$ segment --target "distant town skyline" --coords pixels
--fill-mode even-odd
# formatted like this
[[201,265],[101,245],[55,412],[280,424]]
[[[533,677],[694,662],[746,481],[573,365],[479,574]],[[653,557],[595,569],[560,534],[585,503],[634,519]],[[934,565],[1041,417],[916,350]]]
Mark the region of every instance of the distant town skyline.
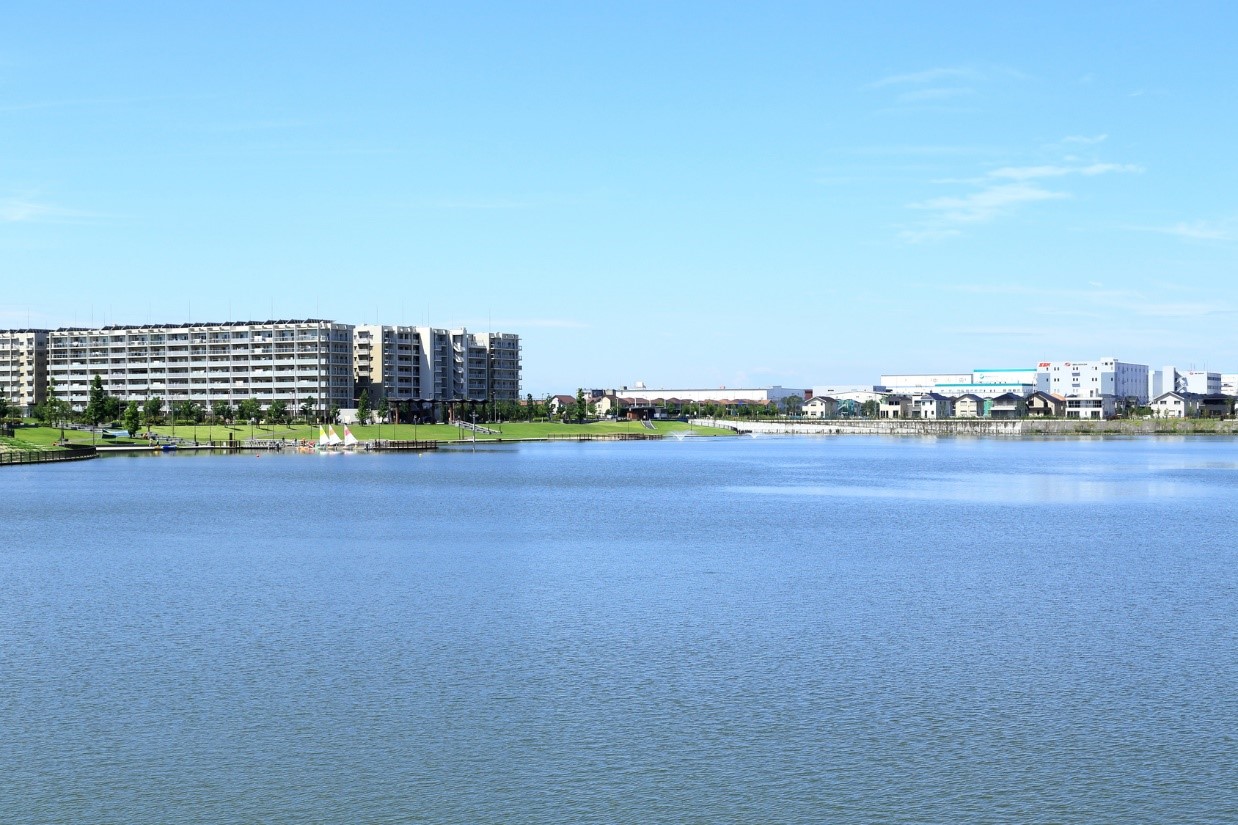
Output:
[[0,42],[0,328],[306,318],[508,331],[522,336],[523,390],[538,396],[581,386],[802,386],[873,383],[881,373],[936,372],[1112,356],[1135,363],[1238,372],[1238,344],[1229,329],[1238,314],[1238,174],[1231,157],[1238,115],[1229,99],[1238,61],[1229,44],[1238,9],[1221,2],[1090,7],[1054,2],[1016,8],[977,3],[863,5],[687,3],[593,7],[569,3],[342,6],[316,2],[221,8],[78,4],[10,8]]

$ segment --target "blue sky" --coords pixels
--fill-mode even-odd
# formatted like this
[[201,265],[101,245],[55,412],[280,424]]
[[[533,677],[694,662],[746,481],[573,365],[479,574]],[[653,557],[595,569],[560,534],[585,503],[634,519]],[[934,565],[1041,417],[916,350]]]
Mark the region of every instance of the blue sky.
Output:
[[873,383],[881,372],[950,371],[1112,355],[1131,361],[1237,372],[1238,110],[1233,98],[1238,7],[1230,3],[914,3],[296,4],[39,3],[9,7],[0,31],[0,327],[315,317],[515,331],[524,337],[525,390],[538,394],[645,381],[650,387]]

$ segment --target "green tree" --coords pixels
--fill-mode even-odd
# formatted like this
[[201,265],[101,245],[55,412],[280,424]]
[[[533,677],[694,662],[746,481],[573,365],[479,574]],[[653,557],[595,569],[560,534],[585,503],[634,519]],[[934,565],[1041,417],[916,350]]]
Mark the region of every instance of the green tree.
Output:
[[68,419],[71,410],[67,401],[58,397],[56,383],[54,378],[48,381],[45,393],[45,401],[35,408],[35,416],[38,421],[46,426],[61,424]]
[[357,404],[357,420],[359,424],[368,424],[370,415],[370,402],[368,389],[362,389]]
[[782,399],[782,403],[786,416],[799,415],[801,411],[803,401],[801,397],[797,395],[791,395]]
[[111,395],[107,395],[104,399],[102,409],[104,416],[104,421],[109,422],[115,422],[120,420],[122,413],[122,403],[119,397]]
[[388,400],[384,395],[380,400],[376,411],[380,422],[387,422],[390,414],[390,408]]
[[14,405],[10,404],[7,398],[0,396],[0,420],[8,417],[14,413],[16,409]]
[[578,388],[575,399],[574,410],[573,416],[579,424],[583,422],[587,413],[587,405],[584,393],[583,388]]
[[266,413],[266,419],[268,423],[277,424],[286,424],[289,419],[289,415],[286,402],[282,400],[275,400],[270,404]]
[[140,427],[140,416],[138,403],[135,401],[130,401],[126,407],[123,416],[123,425],[131,437],[135,437]]
[[329,408],[327,414],[327,421],[330,423],[338,423],[339,415],[339,409],[338,405],[332,404]]
[[316,413],[317,403],[314,396],[309,396],[300,406],[301,416],[306,423],[312,423]]
[[212,414],[215,420],[222,422],[229,422],[233,419],[235,412],[227,400],[218,400],[212,403]]
[[199,403],[192,400],[186,399],[175,404],[173,412],[175,420],[193,424],[200,422],[203,415],[203,409]]
[[162,423],[164,401],[158,396],[147,398],[142,405],[143,420],[144,424],[147,428]]
[[83,420],[92,426],[98,426],[105,418],[104,406],[107,398],[107,394],[103,387],[101,375],[96,373],[91,383],[88,394],[88,402],[83,414]]
[[860,413],[863,418],[877,418],[880,410],[880,402],[876,400],[868,400],[861,403],[860,408]]
[[237,405],[237,418],[244,422],[251,422],[256,420],[261,417],[262,409],[260,402],[255,398],[241,400]]

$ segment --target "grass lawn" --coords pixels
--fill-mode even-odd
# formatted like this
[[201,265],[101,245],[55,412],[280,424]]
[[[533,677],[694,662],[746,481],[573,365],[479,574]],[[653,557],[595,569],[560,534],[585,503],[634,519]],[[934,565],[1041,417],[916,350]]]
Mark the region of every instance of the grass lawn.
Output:
[[[501,425],[485,425],[502,432],[493,435],[478,433],[477,440],[545,438],[551,435],[602,433],[657,433],[667,434],[690,431],[700,436],[733,435],[732,431],[724,429],[692,427],[682,422],[656,422],[654,432],[645,428],[638,422],[619,421],[582,424],[570,424],[539,422],[506,422]],[[408,440],[441,441],[471,440],[474,434],[451,425],[372,424],[368,425],[350,425],[351,432],[360,440]],[[319,433],[318,425],[258,425],[252,428],[253,437],[262,438],[317,441]],[[195,435],[199,442],[249,439],[251,432],[250,425],[215,426],[199,425]],[[175,433],[179,438],[195,438],[193,426],[177,425]],[[173,435],[170,425],[152,428],[159,435]],[[336,433],[343,437],[343,425],[335,425]]]
[[[657,421],[654,430],[647,429],[638,422],[620,421],[604,421],[585,424],[570,424],[539,422],[509,422],[489,427],[502,432],[494,435],[478,433],[477,440],[516,439],[536,439],[559,435],[619,433],[653,434],[692,433],[699,436],[725,436],[734,434],[731,430],[693,426],[677,421]],[[242,441],[253,437],[261,439],[318,440],[318,425],[231,425],[200,425],[196,427],[177,424],[175,428],[168,425],[151,428],[156,434],[208,442]],[[351,425],[352,433],[360,440],[403,440],[448,441],[472,440],[472,433],[450,425]],[[61,429],[51,427],[27,427],[15,430],[15,439],[0,438],[0,445],[12,449],[52,449],[61,436]],[[64,429],[64,437],[73,444],[101,445],[146,444],[144,437],[105,439],[84,431]],[[336,425],[337,434],[343,435],[343,425]]]

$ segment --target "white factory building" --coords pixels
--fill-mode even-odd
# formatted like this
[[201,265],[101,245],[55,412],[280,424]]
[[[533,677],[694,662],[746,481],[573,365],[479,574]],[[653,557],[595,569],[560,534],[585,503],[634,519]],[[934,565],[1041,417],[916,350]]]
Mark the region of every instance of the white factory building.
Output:
[[1166,393],[1176,392],[1203,395],[1218,394],[1222,392],[1223,382],[1221,373],[1194,370],[1180,371],[1173,366],[1166,366],[1158,370],[1149,371],[1148,390],[1148,399],[1155,399]]
[[606,392],[621,398],[672,399],[695,402],[722,401],[757,403],[763,404],[776,403],[787,397],[804,397],[804,389],[788,388],[777,385],[768,387],[744,388],[723,387],[704,389],[659,388],[655,389],[647,387],[641,382],[637,382],[634,386]]
[[1037,375],[1037,389],[1062,397],[1095,398],[1110,396],[1118,400],[1130,398],[1141,404],[1147,403],[1149,396],[1149,370],[1146,365],[1126,363],[1110,357],[1092,361],[1043,361],[1038,364]]

